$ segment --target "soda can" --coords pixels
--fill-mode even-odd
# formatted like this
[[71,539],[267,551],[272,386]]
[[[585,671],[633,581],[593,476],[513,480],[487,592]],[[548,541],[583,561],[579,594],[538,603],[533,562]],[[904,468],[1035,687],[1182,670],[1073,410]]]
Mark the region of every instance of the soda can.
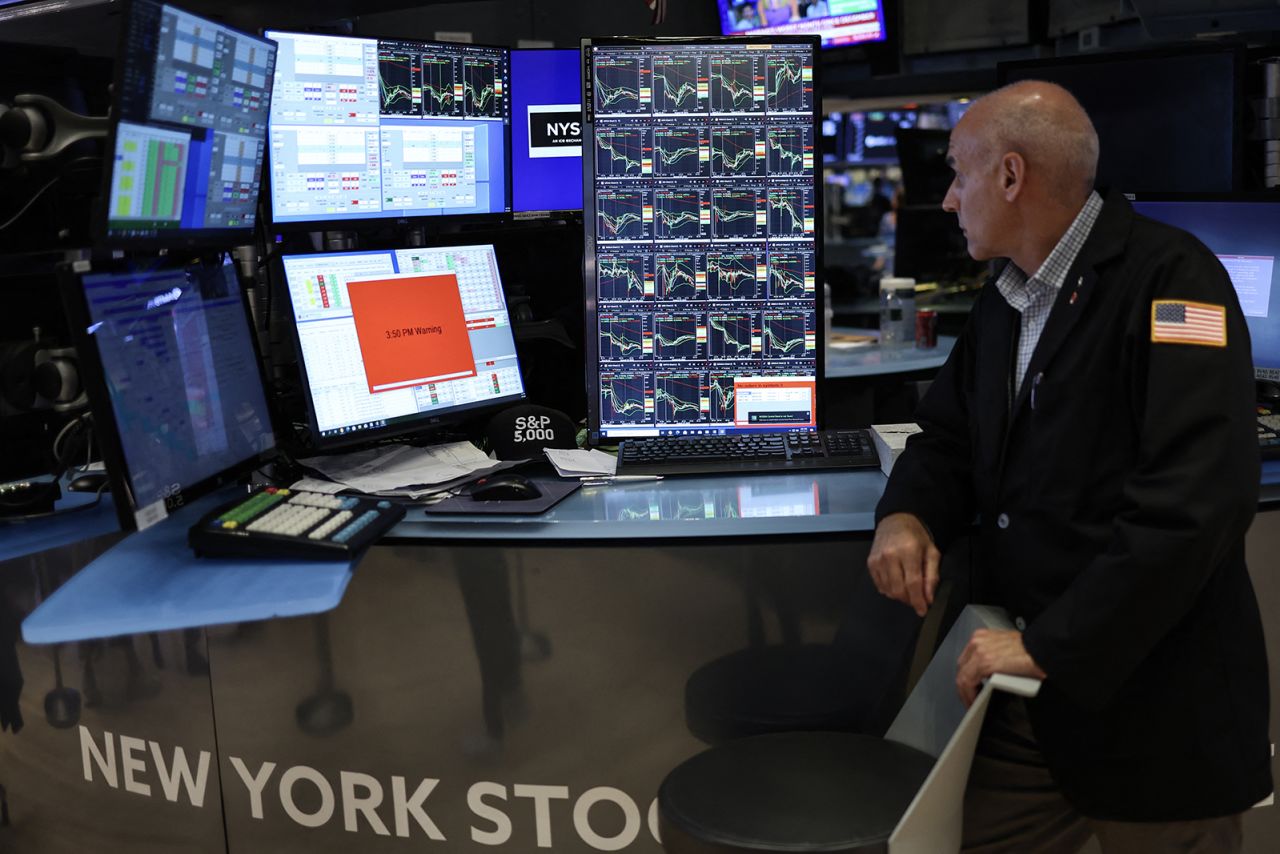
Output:
[[937,343],[937,311],[921,309],[916,312],[915,339],[916,348],[925,349],[936,347]]

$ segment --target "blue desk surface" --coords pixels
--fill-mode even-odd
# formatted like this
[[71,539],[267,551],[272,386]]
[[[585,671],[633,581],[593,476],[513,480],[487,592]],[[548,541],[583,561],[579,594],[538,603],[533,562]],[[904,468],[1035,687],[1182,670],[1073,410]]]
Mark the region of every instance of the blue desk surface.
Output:
[[187,529],[206,512],[235,495],[235,489],[221,491],[196,502],[143,532],[133,534],[84,568],[43,602],[23,623],[22,634],[27,643],[54,643],[318,613],[337,607],[348,584],[354,564],[346,561],[325,562],[266,559],[253,560],[196,558],[186,544]]
[[98,497],[91,493],[66,492],[64,484],[64,491],[56,506],[57,511],[73,511],[50,517],[21,521],[0,520],[0,562],[26,556],[119,531],[119,526],[110,492],[104,490],[97,504],[90,507]]
[[685,538],[746,537],[781,535],[804,536],[835,533],[870,533],[874,528],[874,509],[886,481],[879,468],[854,471],[690,477],[580,489],[543,514],[531,516],[429,515],[415,507],[387,536],[388,540],[413,541],[440,539],[456,541],[505,540],[534,541],[606,541],[642,537]]
[[[935,369],[944,364],[956,342],[956,337],[939,335],[937,347],[928,349],[918,349],[913,346],[896,349],[883,349],[878,343],[846,349],[828,346],[825,351],[824,377],[828,379],[877,376]],[[834,334],[876,335],[878,331],[846,327],[832,327]]]

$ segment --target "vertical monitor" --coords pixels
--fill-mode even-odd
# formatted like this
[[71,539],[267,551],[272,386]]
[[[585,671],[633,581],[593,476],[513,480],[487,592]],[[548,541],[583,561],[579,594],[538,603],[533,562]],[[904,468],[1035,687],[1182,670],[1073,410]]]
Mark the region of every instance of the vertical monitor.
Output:
[[525,397],[514,340],[493,245],[460,246],[283,256],[281,263],[290,302],[313,444],[326,447],[421,430],[481,409],[512,403]]
[[272,223],[277,226],[430,216],[480,216],[510,212],[508,151],[510,131],[509,50],[505,48],[394,39],[361,38],[268,31],[281,47],[275,77],[277,97],[270,112],[270,191]]
[[109,145],[112,154],[104,188],[106,237],[108,245],[230,245],[252,234],[261,184],[276,51],[274,43],[152,0],[132,0],[125,18],[117,72]]
[[1135,212],[1191,232],[1221,260],[1231,279],[1249,328],[1256,379],[1280,383],[1280,200],[1242,197],[1234,198],[1206,198],[1139,195],[1133,203]]
[[517,212],[582,210],[581,64],[579,50],[515,50],[511,57],[512,97],[512,210]]
[[142,529],[220,483],[258,466],[275,445],[260,365],[246,309],[230,258],[220,263],[172,268],[121,268],[78,274],[64,273],[65,293],[95,417],[95,432],[100,440],[123,525]]
[[813,35],[821,37],[823,47],[849,46],[886,40],[884,5],[883,0],[718,0],[722,33],[726,35],[747,34]]
[[584,43],[591,101],[585,143],[585,276],[589,415],[595,439],[610,440],[639,436],[816,430],[822,311],[816,280],[820,269],[820,169],[814,168],[820,131],[815,78],[816,38],[771,39],[595,40]]

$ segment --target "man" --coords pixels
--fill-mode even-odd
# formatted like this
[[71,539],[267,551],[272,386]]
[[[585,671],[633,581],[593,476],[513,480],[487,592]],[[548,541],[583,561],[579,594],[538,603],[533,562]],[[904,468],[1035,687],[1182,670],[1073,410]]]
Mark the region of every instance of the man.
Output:
[[1002,672],[1044,679],[1039,697],[1025,702],[1002,696],[989,712],[965,800],[966,851],[1073,852],[1095,833],[1106,852],[1239,851],[1241,813],[1271,792],[1267,671],[1259,612],[1244,562],[1244,537],[1257,505],[1259,470],[1248,332],[1230,281],[1215,257],[1191,235],[1136,215],[1121,194],[1100,198],[1092,189],[1099,143],[1087,115],[1065,89],[1041,82],[1022,82],[993,93],[974,105],[952,132],[947,160],[956,173],[943,207],[956,214],[974,259],[1008,259],[979,297],[964,333],[916,413],[923,432],[908,442],[879,505],[869,568],[879,590],[923,613],[933,599],[941,550],[978,519],[975,600],[1000,604],[1015,618],[1016,632],[976,632],[958,662],[957,687],[968,704],[989,674]]

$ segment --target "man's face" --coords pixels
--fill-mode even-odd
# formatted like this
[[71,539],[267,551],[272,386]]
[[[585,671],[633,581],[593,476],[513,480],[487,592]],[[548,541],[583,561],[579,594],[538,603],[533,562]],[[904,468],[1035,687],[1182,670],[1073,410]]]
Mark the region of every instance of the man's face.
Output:
[[1009,212],[1001,183],[999,154],[981,140],[974,131],[974,123],[961,120],[951,135],[947,161],[955,175],[942,204],[944,209],[957,214],[960,227],[965,235],[969,254],[977,261],[1007,256],[1002,238],[1008,234],[1007,219]]

